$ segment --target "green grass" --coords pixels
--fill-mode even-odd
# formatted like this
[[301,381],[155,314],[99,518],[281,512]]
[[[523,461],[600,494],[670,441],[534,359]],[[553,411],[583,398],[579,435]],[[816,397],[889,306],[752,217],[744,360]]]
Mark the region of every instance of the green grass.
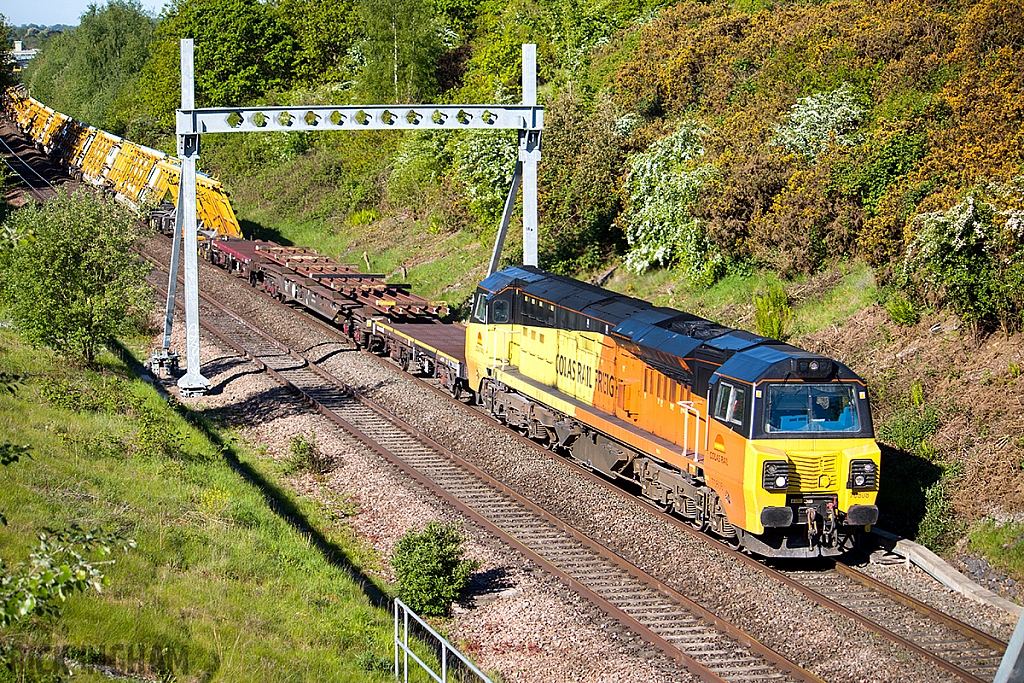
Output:
[[874,304],[878,296],[877,284],[870,267],[864,262],[859,261],[851,263],[840,263],[836,268],[842,273],[837,285],[818,295],[810,297],[793,307],[793,317],[791,323],[791,335],[799,336],[812,333],[829,326],[842,324],[855,313]]
[[969,533],[970,549],[982,555],[995,567],[1007,572],[1015,577],[1024,577],[1024,523],[1017,522],[999,524],[990,519],[977,524]]
[[[77,523],[87,528],[98,526],[136,540],[137,548],[125,554],[115,551],[105,592],[75,595],[62,604],[60,617],[39,617],[0,631],[0,643],[39,653],[69,650],[85,661],[131,667],[126,652],[164,652],[177,680],[254,681],[310,680],[353,681],[387,680],[392,625],[383,590],[357,568],[379,561],[341,521],[327,518],[315,504],[295,497],[278,483],[278,470],[217,432],[208,432],[202,417],[166,405],[149,386],[131,377],[122,363],[108,355],[99,371],[72,369],[49,352],[26,348],[9,330],[0,330],[0,371],[31,375],[15,396],[0,395],[0,440],[31,444],[33,458],[4,468],[0,500],[11,526],[0,529],[0,555],[8,565],[25,558],[40,529]],[[64,391],[121,403],[113,412],[60,409],[42,395],[47,379],[63,381]],[[101,680],[100,674],[84,673],[80,680]]]

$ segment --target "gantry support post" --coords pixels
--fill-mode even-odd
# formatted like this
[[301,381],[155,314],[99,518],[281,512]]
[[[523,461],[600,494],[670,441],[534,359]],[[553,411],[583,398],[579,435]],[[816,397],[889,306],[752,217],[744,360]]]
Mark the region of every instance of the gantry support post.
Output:
[[[534,120],[527,128],[519,133],[520,141],[519,160],[522,165],[523,179],[523,264],[529,266],[538,266],[538,209],[537,202],[538,166],[540,158],[540,130]],[[523,44],[522,49],[522,104],[527,107],[536,107],[537,101],[536,44]]]
[[1024,613],[1022,613],[999,666],[994,679],[994,683],[1018,683],[1024,680]]
[[[186,374],[178,380],[179,394],[184,397],[204,395],[209,388],[209,381],[200,373],[200,351],[198,289],[198,256],[196,178],[196,164],[199,154],[199,134],[194,131],[185,131],[178,125],[179,154],[181,158],[180,193],[181,202],[178,207],[184,239],[185,264],[186,344]],[[194,44],[192,39],[182,39],[181,44],[181,99],[183,112],[195,109],[194,86]]]
[[538,266],[538,204],[537,200],[538,166],[541,154],[540,137],[542,122],[537,116],[536,45],[525,43],[522,47],[522,89],[523,93],[522,108],[534,114],[528,119],[524,117],[523,126],[519,131],[519,143],[518,158],[509,193],[506,200],[500,225],[496,236],[488,271],[489,275],[497,271],[502,250],[515,205],[515,201],[521,182],[523,186],[523,265]]
[[488,271],[489,276],[498,270],[502,250],[520,186],[522,175],[522,162],[517,161],[514,172],[510,190],[505,202],[501,221],[493,249]]
[[[176,295],[177,281],[180,263],[179,263],[183,221],[182,212],[175,210],[175,216],[171,257],[168,281],[163,344],[162,348],[165,354],[169,354],[170,350],[171,336]],[[184,186],[179,180],[177,206],[183,206],[183,198]]]
[[[181,240],[182,236],[182,211],[176,211],[172,244],[172,249],[168,280],[163,343],[161,349],[152,354],[147,364],[151,371],[162,377],[172,377],[178,373],[180,355],[170,350],[173,319],[175,304]],[[182,205],[183,186],[179,181],[178,194],[178,206]]]

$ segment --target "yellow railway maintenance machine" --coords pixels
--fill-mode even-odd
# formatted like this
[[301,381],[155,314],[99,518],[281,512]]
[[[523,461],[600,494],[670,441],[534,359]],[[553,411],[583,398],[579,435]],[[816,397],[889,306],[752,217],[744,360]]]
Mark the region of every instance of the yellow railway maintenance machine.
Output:
[[[46,153],[86,182],[113,192],[118,200],[140,211],[145,204],[155,205],[166,199],[177,205],[182,161],[160,151],[134,143],[102,130],[81,123],[26,95],[15,87],[7,90],[6,104],[17,124]],[[241,237],[239,224],[221,183],[208,175],[196,174],[198,223],[202,229],[226,237]]]

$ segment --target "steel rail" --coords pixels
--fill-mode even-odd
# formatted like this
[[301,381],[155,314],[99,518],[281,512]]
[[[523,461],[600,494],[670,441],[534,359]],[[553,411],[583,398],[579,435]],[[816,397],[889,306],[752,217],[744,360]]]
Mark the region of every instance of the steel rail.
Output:
[[[640,497],[625,491],[622,487],[569,458],[559,456],[559,461],[569,466],[572,470],[616,495],[625,496],[650,512],[657,514],[665,521],[679,529],[711,543],[725,554],[763,573],[794,590],[818,605],[849,619],[932,663],[968,683],[990,683],[955,664],[914,642],[908,637],[894,631],[827,596],[809,586],[718,540],[694,529],[684,521]],[[871,588],[883,593],[896,602],[912,608],[933,621],[955,630],[982,646],[1005,651],[1006,644],[919,601],[858,572],[865,580],[850,576]],[[487,413],[453,397],[446,391],[422,378],[403,371],[391,361],[375,354],[368,355],[383,366],[401,373],[445,400],[456,404],[502,429],[525,445],[550,456],[550,450],[496,420]],[[327,334],[354,346],[351,340],[335,327],[309,311],[274,301],[305,321],[311,322]],[[838,564],[853,574],[854,569]]]
[[[709,542],[724,553],[748,566],[759,570],[819,605],[851,620],[953,674],[967,683],[990,683],[991,679],[982,679],[956,664],[945,659],[909,639],[781,572],[715,538],[693,528],[684,521],[639,496],[628,493],[622,487],[569,458],[558,456],[562,462],[587,479],[618,495],[624,495],[680,530]],[[981,645],[1002,651],[1007,647],[1005,643],[895,589],[872,579],[863,573],[857,572],[856,580],[904,605],[911,607],[934,621],[956,630]],[[481,409],[469,406],[423,378],[407,373],[402,373],[446,400],[457,404],[501,428],[521,442],[538,451],[551,455],[549,449],[503,424]],[[400,367],[373,353],[369,354],[383,365],[400,372]],[[303,317],[313,320],[327,330],[333,329],[304,310]],[[842,566],[854,578],[854,569],[837,563],[837,567]]]
[[[310,370],[393,425],[427,445],[509,500],[558,529],[609,564],[624,571],[640,583],[652,588],[770,664],[776,671],[766,677],[813,683],[823,683],[820,679],[771,650],[750,636],[625,560],[565,522],[560,520],[361,394],[352,387],[251,323],[238,316],[208,295],[201,293],[201,298],[236,324],[242,326],[300,364],[292,368]],[[720,675],[693,656],[563,569],[515,535],[494,522],[392,452],[315,396],[286,377],[210,323],[207,316],[201,324],[223,344],[253,361],[277,381],[299,395],[322,414],[479,525],[519,552],[653,645],[678,661],[701,680],[711,683],[765,678],[764,665],[759,665],[754,679],[742,677],[742,668],[731,670],[719,668]]]
[[47,188],[54,194],[56,194],[56,189],[37,170],[10,147],[7,142],[0,136],[0,142],[11,157],[21,163],[27,170],[32,172],[45,184],[46,188],[41,189],[34,187],[32,183],[13,166],[11,164],[7,157],[4,158],[4,164],[14,173],[18,176],[28,189],[28,191],[35,195],[40,201],[45,201],[48,197],[44,194],[43,190]]
[[1001,652],[1005,651],[1008,644],[953,617],[938,611],[924,603],[889,586],[847,564],[837,562],[836,567],[837,572],[850,578],[873,590],[886,595],[892,599],[905,605],[920,613],[938,621],[980,644]]

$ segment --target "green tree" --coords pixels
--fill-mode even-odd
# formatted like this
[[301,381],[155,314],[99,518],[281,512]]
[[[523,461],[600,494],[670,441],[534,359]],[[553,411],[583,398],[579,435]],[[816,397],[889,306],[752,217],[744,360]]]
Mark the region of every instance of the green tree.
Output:
[[361,95],[380,102],[407,103],[433,99],[437,89],[436,70],[437,60],[442,50],[431,3],[427,0],[368,0],[358,5],[364,36],[359,48],[364,63],[360,80]]
[[355,66],[351,52],[359,34],[358,20],[351,0],[332,2],[321,0],[278,0],[276,7],[281,21],[288,26],[296,41],[294,57],[294,73],[297,83],[308,87],[351,80]]
[[391,563],[397,573],[397,585],[399,597],[415,611],[424,615],[445,615],[449,610],[453,602],[468,583],[469,574],[479,566],[479,561],[463,558],[465,538],[456,525],[430,521],[421,532],[411,530],[398,541]]
[[127,118],[121,111],[126,94],[134,90],[141,71],[149,56],[149,46],[153,36],[154,20],[144,12],[138,0],[110,0],[106,6],[90,5],[82,16],[80,25],[48,40],[26,69],[24,79],[31,95],[55,109],[92,125],[120,133],[124,130]]
[[[14,34],[12,26],[8,22],[5,15],[0,12],[0,63],[9,64],[10,52],[13,47],[12,38]],[[0,90],[6,89],[14,80],[12,71],[6,67],[0,70]]]
[[50,346],[67,357],[92,364],[101,346],[112,336],[133,329],[145,317],[152,306],[145,280],[147,269],[138,259],[133,248],[141,233],[137,219],[123,207],[112,200],[100,198],[86,188],[70,194],[60,190],[57,198],[40,206],[31,205],[12,213],[4,226],[17,234],[33,234],[33,239],[22,241],[0,254],[0,297],[9,305],[12,318],[28,340],[36,344]]
[[284,89],[291,83],[296,42],[277,12],[269,4],[244,0],[174,0],[165,9],[157,29],[150,59],[143,69],[138,98],[152,116],[168,129],[174,126],[174,110],[180,106],[180,38],[195,39],[195,90],[197,106],[241,106],[251,104],[270,92]]

